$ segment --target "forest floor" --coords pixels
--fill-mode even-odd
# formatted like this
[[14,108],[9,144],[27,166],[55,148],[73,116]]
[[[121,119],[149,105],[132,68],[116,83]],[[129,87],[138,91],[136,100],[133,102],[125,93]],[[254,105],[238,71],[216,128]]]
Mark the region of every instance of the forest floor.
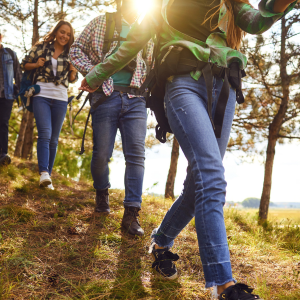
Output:
[[[120,225],[123,213],[123,202],[124,192],[120,190],[110,190],[111,212],[109,216],[94,215],[94,198],[95,192],[90,182],[75,182],[54,172],[53,179],[54,191],[38,188],[39,178],[37,164],[14,159],[10,166],[0,168],[0,299],[18,300],[25,299],[174,299],[210,299],[210,292],[204,288],[204,277],[200,259],[194,220],[187,226],[176,240],[172,251],[181,256],[177,264],[179,275],[176,281],[166,281],[156,276],[151,269],[152,260],[148,252],[150,233],[161,221],[173,201],[144,195],[140,219],[145,235],[141,238],[133,238],[122,232]],[[300,228],[291,226],[278,226],[274,223],[267,223],[259,227],[254,215],[241,213],[233,209],[225,209],[225,217],[234,278],[253,287],[263,299],[300,300]]]

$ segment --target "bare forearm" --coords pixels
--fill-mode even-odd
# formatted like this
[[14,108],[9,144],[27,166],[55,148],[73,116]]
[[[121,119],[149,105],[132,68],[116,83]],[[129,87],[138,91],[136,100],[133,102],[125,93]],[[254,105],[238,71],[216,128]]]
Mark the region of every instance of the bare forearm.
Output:
[[69,80],[70,82],[74,82],[76,79],[76,77],[77,71],[70,71],[69,74]]
[[24,66],[25,70],[29,71],[34,69],[38,68],[38,64],[36,63],[26,63]]
[[285,11],[289,5],[295,1],[296,0],[276,0],[274,4],[274,5],[273,9],[275,13],[280,13]]

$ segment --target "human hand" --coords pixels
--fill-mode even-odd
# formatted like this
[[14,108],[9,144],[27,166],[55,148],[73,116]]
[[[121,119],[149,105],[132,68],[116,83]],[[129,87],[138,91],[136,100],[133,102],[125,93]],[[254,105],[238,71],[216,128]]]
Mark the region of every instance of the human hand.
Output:
[[69,63],[69,71],[72,72],[70,71],[77,72],[76,68],[71,64],[73,63]]
[[45,58],[40,57],[36,63],[36,67],[39,68],[39,67],[43,67],[45,63]]
[[90,93],[96,92],[95,91],[99,88],[97,87],[96,89],[92,89],[88,84],[86,80],[86,78],[84,78],[81,83],[81,87],[80,85],[79,90],[86,91]]

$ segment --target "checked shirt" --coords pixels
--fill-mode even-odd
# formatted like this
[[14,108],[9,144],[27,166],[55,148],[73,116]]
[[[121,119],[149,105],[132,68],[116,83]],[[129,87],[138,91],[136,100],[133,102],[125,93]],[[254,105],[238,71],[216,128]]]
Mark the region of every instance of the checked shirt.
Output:
[[[86,27],[70,48],[70,58],[75,68],[85,76],[91,69],[107,57],[110,56],[118,45],[117,41],[112,42],[108,52],[103,59],[102,51],[104,43],[104,38],[106,30],[106,17],[104,14],[93,19]],[[140,51],[137,56],[137,65],[134,71],[130,85],[130,87],[139,88],[147,75],[147,65],[142,56],[142,51]],[[113,85],[113,80],[111,77],[102,83],[102,88],[104,93],[108,96],[110,96],[114,90]],[[150,40],[147,45],[146,56],[145,60],[147,60],[148,65],[151,65],[153,48],[154,44]],[[118,35],[116,29],[114,33],[114,39]],[[129,97],[133,97],[131,94]]]
[[[35,81],[46,82],[52,82],[56,85],[61,84],[68,88],[69,80],[68,76],[69,74],[69,68],[70,60],[66,51],[62,52],[57,59],[57,71],[56,76],[54,76],[52,64],[51,59],[53,56],[55,50],[54,47],[54,42],[50,42],[45,49],[45,56],[43,56],[43,43],[33,46],[30,51],[25,57],[22,61],[21,66],[22,70],[26,70],[24,67],[26,63],[36,63],[41,56],[45,57],[45,63],[43,67],[38,68],[36,75]],[[76,79],[70,83],[77,81],[78,77],[78,73],[76,73]]]

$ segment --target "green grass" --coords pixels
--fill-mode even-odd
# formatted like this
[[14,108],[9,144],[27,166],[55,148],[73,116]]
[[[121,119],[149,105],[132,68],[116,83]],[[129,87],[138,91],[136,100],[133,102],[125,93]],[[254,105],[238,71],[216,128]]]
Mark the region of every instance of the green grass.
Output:
[[[180,260],[176,263],[179,271],[179,278],[175,281],[165,281],[153,274],[151,266],[152,260],[148,253],[151,232],[161,221],[165,213],[172,204],[170,200],[148,196],[143,198],[140,222],[145,232],[145,237],[133,238],[122,232],[120,226],[123,213],[124,190],[110,190],[111,215],[107,216],[96,215],[93,211],[95,191],[88,181],[77,183],[55,173],[53,175],[55,191],[39,188],[36,165],[24,161],[18,165],[11,165],[5,170],[1,169],[0,187],[0,299],[18,300],[25,299],[84,299],[88,300],[97,299],[201,299],[206,300],[210,299],[208,291],[204,288],[205,282],[199,252],[194,220],[185,228],[175,241],[173,251],[178,253]],[[289,226],[278,227],[272,220],[263,227],[257,225],[257,215],[251,211],[238,211],[232,209],[224,211],[234,277],[239,281],[249,284],[266,300],[300,300],[300,273],[299,236],[296,228]]]

